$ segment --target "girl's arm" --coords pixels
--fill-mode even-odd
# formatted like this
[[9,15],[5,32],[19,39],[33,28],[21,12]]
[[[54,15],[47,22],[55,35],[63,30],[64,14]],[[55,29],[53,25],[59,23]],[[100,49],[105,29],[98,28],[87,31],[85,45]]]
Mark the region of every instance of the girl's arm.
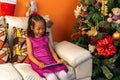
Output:
[[65,62],[64,61],[63,59],[59,59],[57,55],[53,49],[53,47],[51,45],[50,40],[48,44],[49,46],[49,48],[53,57],[57,63]]
[[32,48],[32,46],[30,41],[29,38],[26,38],[27,50],[27,52],[29,59],[41,68],[44,68],[44,64],[43,63],[39,61],[34,57],[32,51],[33,53]]

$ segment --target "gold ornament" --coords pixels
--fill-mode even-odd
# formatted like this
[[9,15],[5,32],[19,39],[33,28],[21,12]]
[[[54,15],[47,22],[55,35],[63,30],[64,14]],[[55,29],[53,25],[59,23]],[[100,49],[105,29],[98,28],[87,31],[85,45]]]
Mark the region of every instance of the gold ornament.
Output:
[[98,23],[96,23],[96,26],[92,26],[88,23],[90,22],[87,22],[88,24],[91,28],[86,34],[89,36],[96,36],[98,33]]
[[96,36],[98,34],[97,27],[91,27],[91,31],[90,29],[87,33],[88,36]]
[[108,12],[108,8],[106,4],[108,3],[108,0],[102,0],[101,3],[102,1],[101,13],[106,16],[108,15],[107,12]]
[[115,33],[114,32],[112,36],[114,40],[118,40],[120,38],[120,34],[117,30]]

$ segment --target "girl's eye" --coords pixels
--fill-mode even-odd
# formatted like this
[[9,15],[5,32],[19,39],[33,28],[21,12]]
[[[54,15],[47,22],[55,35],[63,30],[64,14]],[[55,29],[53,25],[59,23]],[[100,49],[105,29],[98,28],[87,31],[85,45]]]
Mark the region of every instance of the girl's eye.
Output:
[[44,30],[46,28],[39,28],[36,30]]

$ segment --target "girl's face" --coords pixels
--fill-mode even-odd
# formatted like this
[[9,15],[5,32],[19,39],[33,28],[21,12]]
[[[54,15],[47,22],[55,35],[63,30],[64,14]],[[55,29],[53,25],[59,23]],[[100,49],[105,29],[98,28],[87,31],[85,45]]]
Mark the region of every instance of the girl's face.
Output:
[[34,33],[35,37],[36,38],[37,38],[43,35],[45,31],[45,24],[44,26],[43,22],[39,21],[36,21],[35,24],[34,28],[32,29]]

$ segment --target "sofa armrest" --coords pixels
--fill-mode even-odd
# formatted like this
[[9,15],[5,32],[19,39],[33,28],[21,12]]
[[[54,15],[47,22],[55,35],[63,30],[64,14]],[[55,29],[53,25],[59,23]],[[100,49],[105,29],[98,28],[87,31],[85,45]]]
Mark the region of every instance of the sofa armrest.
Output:
[[55,46],[55,50],[59,57],[65,60],[70,66],[75,67],[82,63],[83,62],[91,58],[91,55],[89,51],[85,49],[70,42],[66,41],[64,41],[57,43]]

